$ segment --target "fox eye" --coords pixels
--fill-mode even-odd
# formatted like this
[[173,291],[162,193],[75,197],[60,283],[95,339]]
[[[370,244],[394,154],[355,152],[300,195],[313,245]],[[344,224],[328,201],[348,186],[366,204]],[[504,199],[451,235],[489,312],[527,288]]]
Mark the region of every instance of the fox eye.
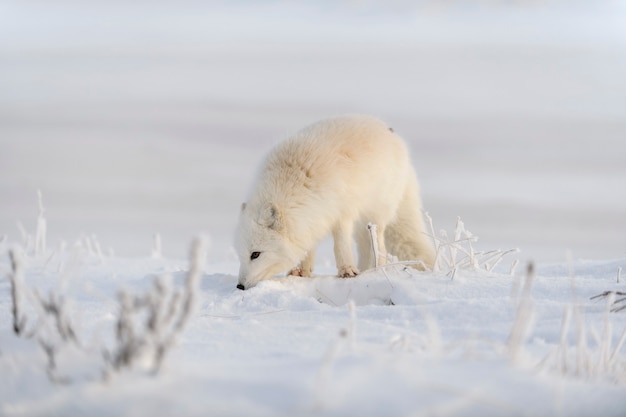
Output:
[[250,256],[251,261],[252,260],[257,259],[260,255],[262,253],[258,252],[252,252]]

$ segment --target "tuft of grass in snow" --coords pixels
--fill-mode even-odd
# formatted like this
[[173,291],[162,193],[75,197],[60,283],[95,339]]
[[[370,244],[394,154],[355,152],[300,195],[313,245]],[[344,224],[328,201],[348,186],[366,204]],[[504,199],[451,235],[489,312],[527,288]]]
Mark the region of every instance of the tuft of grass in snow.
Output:
[[23,282],[23,258],[19,250],[13,249],[8,251],[11,265],[11,271],[9,275],[9,279],[11,287],[11,297],[12,307],[11,311],[13,319],[13,331],[18,336],[22,334],[26,325],[27,318],[23,313],[21,307],[22,302],[21,297]]
[[527,267],[526,277],[522,291],[521,299],[518,305],[517,312],[508,340],[507,346],[508,354],[513,361],[517,360],[520,355],[522,349],[526,338],[532,326],[533,307],[533,303],[530,292],[534,280],[535,270],[534,264],[530,262]]
[[[519,252],[519,249],[480,251],[475,250],[472,244],[479,239],[466,229],[460,217],[458,217],[452,239],[446,230],[441,230],[438,236],[435,232],[432,218],[426,211],[424,214],[430,230],[427,234],[432,240],[435,251],[435,259],[432,272],[442,272],[448,274],[453,280],[457,270],[468,270],[493,272],[507,255]],[[388,281],[393,288],[386,270],[405,270],[409,266],[416,266],[423,270],[428,270],[423,261],[414,260],[400,261],[393,254],[387,253],[380,253],[376,236],[376,225],[371,223],[367,225],[376,266],[371,270],[361,272],[382,271]],[[511,264],[509,270],[511,277],[514,273],[519,262],[516,258]],[[386,259],[386,263],[380,263],[381,259]]]
[[[626,340],[626,328],[622,333],[616,344],[612,345],[612,326],[609,316],[609,312],[618,312],[626,309],[626,292],[618,291],[607,291],[591,298],[607,298],[602,330],[599,334],[593,327],[588,331],[585,324],[583,305],[573,305],[565,310],[562,321],[559,344],[555,350],[539,360],[534,360],[523,350],[527,339],[531,334],[535,318],[534,307],[531,291],[535,275],[535,265],[531,262],[527,267],[516,312],[508,339],[503,346],[495,340],[487,343],[510,358],[513,363],[530,365],[538,370],[548,370],[565,375],[573,375],[589,379],[607,379],[617,382],[624,382],[626,378],[626,360],[619,354]],[[437,236],[434,231],[432,217],[424,213],[431,230],[429,235],[433,240],[436,256],[433,272],[443,272],[454,279],[457,270],[463,270],[492,272],[505,256],[519,251],[517,249],[480,252],[475,250],[473,243],[478,239],[466,229],[464,223],[458,218],[455,230],[452,235],[443,230]],[[378,265],[372,270],[364,272],[382,271],[389,285],[394,288],[387,270],[393,270],[397,274],[401,274],[401,267],[407,272],[407,266],[420,263],[415,261],[399,262],[387,254],[390,263]],[[431,341],[441,350],[449,350],[455,345],[467,345],[462,341],[445,346],[435,332],[429,332]],[[572,349],[568,343],[568,337],[573,323],[575,327],[576,346]],[[375,225],[369,225],[372,247],[376,255]],[[513,275],[518,264],[518,260],[513,260],[509,273]],[[437,328],[436,322],[431,318],[427,321],[430,329]],[[512,285],[512,294],[517,293],[515,281]],[[617,271],[617,279],[619,283],[622,268]]]
[[[484,270],[488,272],[493,272],[505,256],[510,254],[519,252],[519,249],[480,251],[475,250],[473,244],[479,238],[466,229],[460,217],[457,217],[457,221],[453,236],[451,239],[447,231],[443,230],[437,235],[434,228],[432,218],[426,211],[424,214],[430,230],[428,236],[432,239],[436,254],[433,271],[454,271],[458,269],[465,269]],[[512,264],[510,270],[512,276],[519,261],[515,260]]]
[[26,229],[22,223],[18,221],[17,226],[21,236],[22,242],[21,246],[23,247],[25,253],[33,252],[36,257],[45,256],[47,252],[47,221],[45,217],[45,209],[43,203],[43,198],[41,190],[37,190],[37,198],[38,214],[36,222],[35,235],[34,237],[28,233]]
[[[166,355],[173,347],[177,338],[184,330],[195,308],[200,277],[204,266],[206,244],[204,238],[198,238],[191,244],[190,267],[185,279],[183,288],[176,288],[167,284],[165,277],[158,278],[145,294],[131,294],[123,289],[118,292],[119,311],[115,320],[113,346],[86,347],[72,320],[78,312],[70,312],[68,301],[56,288],[43,295],[38,288],[31,289],[24,285],[23,278],[26,268],[25,256],[20,248],[10,250],[11,271],[9,275],[11,290],[13,329],[16,336],[36,341],[47,358],[46,372],[51,381],[58,383],[72,383],[71,371],[60,365],[68,362],[67,358],[78,354],[90,358],[89,364],[93,369],[80,371],[90,380],[99,375],[106,379],[113,373],[142,364],[154,373],[159,371]],[[102,256],[98,251],[88,250],[88,254]],[[58,273],[63,275],[63,269],[60,265]]]
[[[606,298],[606,299],[611,301],[610,304],[610,312],[618,312],[626,309],[626,292],[620,291],[606,291],[602,293],[591,297],[591,300],[602,298]],[[620,298],[616,298],[617,295]],[[619,283],[619,277],[618,280]]]
[[[613,311],[614,293],[609,293],[606,297],[605,308],[603,314],[601,334],[592,325],[588,332],[584,319],[584,313],[582,309],[575,306],[569,306],[564,313],[561,328],[560,342],[556,349],[546,355],[537,365],[537,369],[543,370],[547,369],[565,375],[573,375],[587,379],[594,380],[604,379],[617,383],[622,383],[626,381],[626,360],[619,354],[626,340],[626,327],[622,332],[617,342],[613,345],[613,326],[609,315]],[[574,349],[570,348],[567,339],[568,334],[572,331],[572,315],[574,315],[574,329],[577,343]],[[604,295],[600,293],[596,298]]]

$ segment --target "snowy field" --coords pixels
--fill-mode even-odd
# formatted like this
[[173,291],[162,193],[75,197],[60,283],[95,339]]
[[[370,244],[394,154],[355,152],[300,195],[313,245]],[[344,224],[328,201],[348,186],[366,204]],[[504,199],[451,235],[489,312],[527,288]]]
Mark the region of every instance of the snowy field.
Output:
[[567,264],[543,264],[535,274],[524,269],[509,273],[516,262],[503,259],[495,273],[483,269],[494,264],[490,254],[475,255],[478,268],[466,266],[468,243],[440,247],[441,267],[439,271],[420,273],[397,266],[363,273],[356,279],[336,279],[333,266],[322,267],[315,278],[290,277],[264,282],[246,292],[235,289],[238,265],[234,260],[204,264],[206,253],[201,246],[188,261],[164,260],[156,248],[152,257],[134,258],[107,257],[99,252],[97,242],[88,239],[69,247],[44,250],[42,229],[31,237],[28,257],[11,243],[0,246],[3,252],[10,248],[14,267],[3,256],[0,273],[9,278],[0,283],[2,316],[0,337],[1,413],[9,416],[134,415],[358,416],[623,416],[626,406],[625,312],[610,312],[626,305],[621,296],[595,297],[608,291],[624,291],[624,277],[620,276],[626,261],[580,261]]
[[[386,416],[626,416],[626,311],[609,312],[625,303],[608,297],[590,298],[606,291],[626,291],[626,137],[626,4],[622,1],[529,3],[414,2],[194,2],[44,2],[11,0],[0,5],[0,312],[0,416],[116,415]],[[473,251],[521,249],[503,256],[474,255],[486,263],[475,266],[461,264],[468,242],[443,247],[439,271],[423,273],[396,267],[366,273],[354,280],[336,279],[329,242],[323,242],[314,279],[286,278],[266,282],[244,293],[235,289],[238,264],[230,243],[238,211],[261,157],[277,140],[322,117],[355,112],[377,114],[408,142],[421,183],[425,209],[453,241],[458,215],[480,239],[472,244]],[[14,333],[12,282],[17,282],[19,336]],[[200,257],[187,258],[193,237],[205,236]],[[527,274],[527,261],[535,260],[535,273]],[[43,197],[44,213],[38,208],[38,189]]]

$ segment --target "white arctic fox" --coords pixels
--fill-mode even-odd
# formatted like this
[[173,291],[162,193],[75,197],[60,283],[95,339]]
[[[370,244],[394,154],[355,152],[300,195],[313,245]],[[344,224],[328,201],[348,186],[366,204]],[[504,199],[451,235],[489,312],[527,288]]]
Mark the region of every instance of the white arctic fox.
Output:
[[[377,224],[378,249],[381,254],[391,253],[401,260],[422,260],[427,267],[432,267],[435,255],[428,238],[424,235],[418,184],[406,147],[402,139],[382,121],[371,116],[349,115],[320,121],[305,128],[274,148],[263,162],[248,202],[242,205],[235,240],[236,249],[240,258],[239,289],[247,289],[268,278],[288,270],[294,275],[311,276],[316,246],[328,234],[332,232],[338,277],[354,277],[361,271],[374,266],[374,255],[367,223]],[[352,248],[356,239],[359,261],[357,270]]]

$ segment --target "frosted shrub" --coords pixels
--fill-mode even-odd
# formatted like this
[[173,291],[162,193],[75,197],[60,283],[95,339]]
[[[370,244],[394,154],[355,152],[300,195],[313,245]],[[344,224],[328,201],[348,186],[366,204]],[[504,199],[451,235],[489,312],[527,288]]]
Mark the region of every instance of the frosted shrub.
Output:
[[155,281],[153,286],[146,294],[132,295],[125,291],[119,291],[118,296],[120,310],[116,326],[116,345],[112,350],[105,353],[105,357],[114,371],[126,367],[130,367],[139,360],[146,359],[150,361],[149,365],[155,373],[159,370],[165,355],[172,347],[177,336],[181,333],[189,319],[194,308],[199,279],[201,274],[204,257],[204,242],[199,239],[193,243],[191,257],[191,266],[186,278],[184,288],[180,289],[172,289],[162,278]]
[[[434,271],[453,271],[457,269],[478,269],[493,272],[505,256],[509,254],[518,252],[518,249],[482,251],[476,251],[473,244],[479,239],[464,227],[465,226],[460,217],[458,217],[453,237],[451,239],[446,230],[441,230],[438,236],[435,232],[431,216],[426,212],[425,216],[430,232],[429,236],[432,240],[436,253]],[[516,259],[511,266],[511,274],[513,274],[518,262]]]
[[[431,239],[436,253],[432,272],[442,272],[453,275],[459,269],[493,272],[506,255],[519,252],[519,249],[478,251],[472,245],[479,239],[465,228],[459,216],[452,236],[445,230],[441,230],[439,234],[435,233],[432,217],[425,211],[424,216],[430,229],[428,235]],[[381,269],[386,275],[386,269],[401,266],[415,265],[423,269],[428,269],[422,261],[400,261],[392,254],[379,253],[378,246],[375,238],[376,232],[376,225],[370,224],[368,226],[372,248],[376,262],[375,269]],[[514,260],[511,264],[509,272],[513,275],[518,264],[518,260]],[[377,260],[386,258],[387,262],[381,266]]]
[[88,347],[84,344],[71,319],[77,312],[70,313],[66,298],[53,288],[44,297],[37,288],[30,289],[22,282],[26,263],[21,250],[14,249],[9,251],[11,270],[9,277],[11,288],[13,330],[17,336],[36,341],[42,349],[47,359],[46,372],[52,381],[66,383],[73,382],[71,367],[76,356],[83,356],[89,369],[81,369],[80,374],[92,379],[97,375],[108,377],[114,372],[141,364],[153,372],[158,372],[166,355],[174,345],[177,337],[181,334],[193,313],[196,302],[199,278],[202,272],[205,255],[204,239],[196,239],[192,246],[189,269],[182,288],[168,285],[163,277],[156,279],[152,287],[142,294],[131,294],[123,289],[118,292],[119,309],[115,320],[113,346]]

